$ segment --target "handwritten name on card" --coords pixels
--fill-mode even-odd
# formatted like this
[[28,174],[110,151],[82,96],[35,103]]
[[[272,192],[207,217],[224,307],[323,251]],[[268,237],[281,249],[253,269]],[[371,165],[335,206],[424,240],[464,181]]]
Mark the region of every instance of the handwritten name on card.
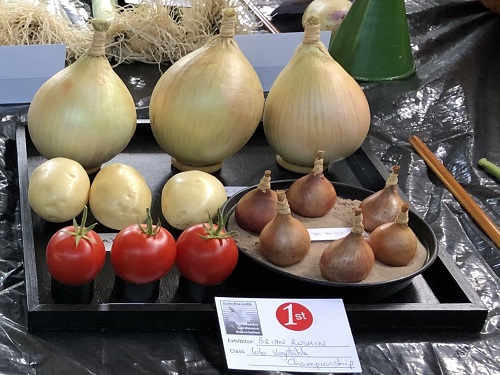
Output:
[[278,299],[222,298],[216,297],[216,305],[228,367],[234,369],[305,372],[360,372],[360,365],[342,300],[300,299],[296,300]]

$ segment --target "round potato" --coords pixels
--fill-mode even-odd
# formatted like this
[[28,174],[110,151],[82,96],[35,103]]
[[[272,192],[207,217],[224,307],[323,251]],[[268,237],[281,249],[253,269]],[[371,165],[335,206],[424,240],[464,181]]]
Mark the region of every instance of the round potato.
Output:
[[145,221],[147,217],[147,208],[151,208],[152,198],[152,193],[145,179],[136,169],[129,165],[118,163],[105,165],[97,174],[90,188],[89,205],[91,211],[97,221],[106,226],[113,229],[120,230],[139,221],[141,223]]
[[217,178],[210,174],[202,171],[194,170],[179,173],[170,178],[163,187],[161,201],[162,213],[169,224],[173,227],[182,230],[196,224],[207,222],[209,213],[213,217],[215,217],[219,208],[224,204],[227,198],[227,194],[223,184]]
[[48,160],[36,167],[30,178],[28,188],[28,199],[31,207],[35,213],[47,221],[56,223],[68,221],[72,219],[82,212],[88,201],[90,186],[90,180],[88,175],[84,168],[77,162],[71,159],[61,157],[57,157]]

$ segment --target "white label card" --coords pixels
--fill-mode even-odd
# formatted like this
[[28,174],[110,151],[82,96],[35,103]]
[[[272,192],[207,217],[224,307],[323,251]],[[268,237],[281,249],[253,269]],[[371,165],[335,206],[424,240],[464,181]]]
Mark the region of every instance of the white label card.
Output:
[[343,303],[341,299],[273,299],[216,297],[215,301],[228,368],[233,369],[263,371],[350,373],[361,372],[361,367]]
[[348,235],[352,230],[352,228],[340,227],[342,228],[309,228],[308,231],[312,242],[313,241],[331,241],[335,240],[340,239]]

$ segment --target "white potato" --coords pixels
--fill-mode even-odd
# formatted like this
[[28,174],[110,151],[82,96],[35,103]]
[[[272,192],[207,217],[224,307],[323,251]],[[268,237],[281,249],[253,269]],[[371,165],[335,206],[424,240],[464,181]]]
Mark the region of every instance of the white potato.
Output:
[[88,201],[90,186],[90,180],[88,175],[84,168],[77,162],[71,159],[61,157],[57,157],[48,160],[36,167],[31,176],[29,181],[28,192],[28,199],[31,207],[35,213],[47,221],[59,223],[67,221],[72,219],[82,212]]
[[192,170],[179,173],[170,178],[163,187],[161,201],[162,213],[169,224],[173,227],[182,230],[196,224],[207,222],[209,213],[213,217],[215,217],[219,208],[224,204],[227,198],[227,194],[223,184],[217,178],[210,174],[199,170]]
[[118,163],[105,165],[97,174],[90,188],[89,203],[89,207],[96,220],[108,227],[113,229],[120,230],[139,221],[141,223],[145,221],[147,217],[147,208],[151,208],[152,198],[152,193],[145,179],[136,169],[129,165]]

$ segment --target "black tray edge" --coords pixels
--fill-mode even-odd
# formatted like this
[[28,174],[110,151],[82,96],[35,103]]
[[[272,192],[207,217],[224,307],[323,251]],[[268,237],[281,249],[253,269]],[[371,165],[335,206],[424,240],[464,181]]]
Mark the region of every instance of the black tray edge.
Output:
[[[190,330],[211,329],[216,327],[216,313],[213,305],[205,304],[145,304],[101,304],[99,310],[90,305],[58,305],[40,304],[37,292],[36,264],[33,233],[23,229],[22,234],[26,295],[26,323],[29,331],[73,331],[82,330],[95,331],[116,330],[139,331],[166,330]],[[437,260],[450,272],[467,299],[466,303],[443,303],[431,305],[424,309],[416,304],[387,304],[387,306],[345,304],[352,331],[411,330],[435,330],[474,332],[480,330],[487,316],[488,312],[472,286],[465,280],[463,275],[449,255],[439,252]],[[26,125],[16,125],[16,144],[18,156],[18,166],[22,228],[30,228],[32,220],[27,194],[23,194],[27,189],[29,179],[27,166]],[[407,317],[416,325],[400,324],[400,319],[386,319],[394,314]],[[371,152],[366,143],[356,152],[363,154],[369,161]],[[127,322],[135,318],[143,323],[130,326]],[[387,173],[381,170],[381,165],[373,165],[382,176]],[[374,181],[386,180],[371,173]],[[380,313],[385,317],[377,325],[372,322],[379,320]],[[86,321],[85,326],[80,325],[79,321]],[[365,318],[369,311],[370,319]],[[89,319],[96,323],[88,324]],[[169,313],[168,318],[162,314]],[[151,324],[151,321],[162,323]]]

